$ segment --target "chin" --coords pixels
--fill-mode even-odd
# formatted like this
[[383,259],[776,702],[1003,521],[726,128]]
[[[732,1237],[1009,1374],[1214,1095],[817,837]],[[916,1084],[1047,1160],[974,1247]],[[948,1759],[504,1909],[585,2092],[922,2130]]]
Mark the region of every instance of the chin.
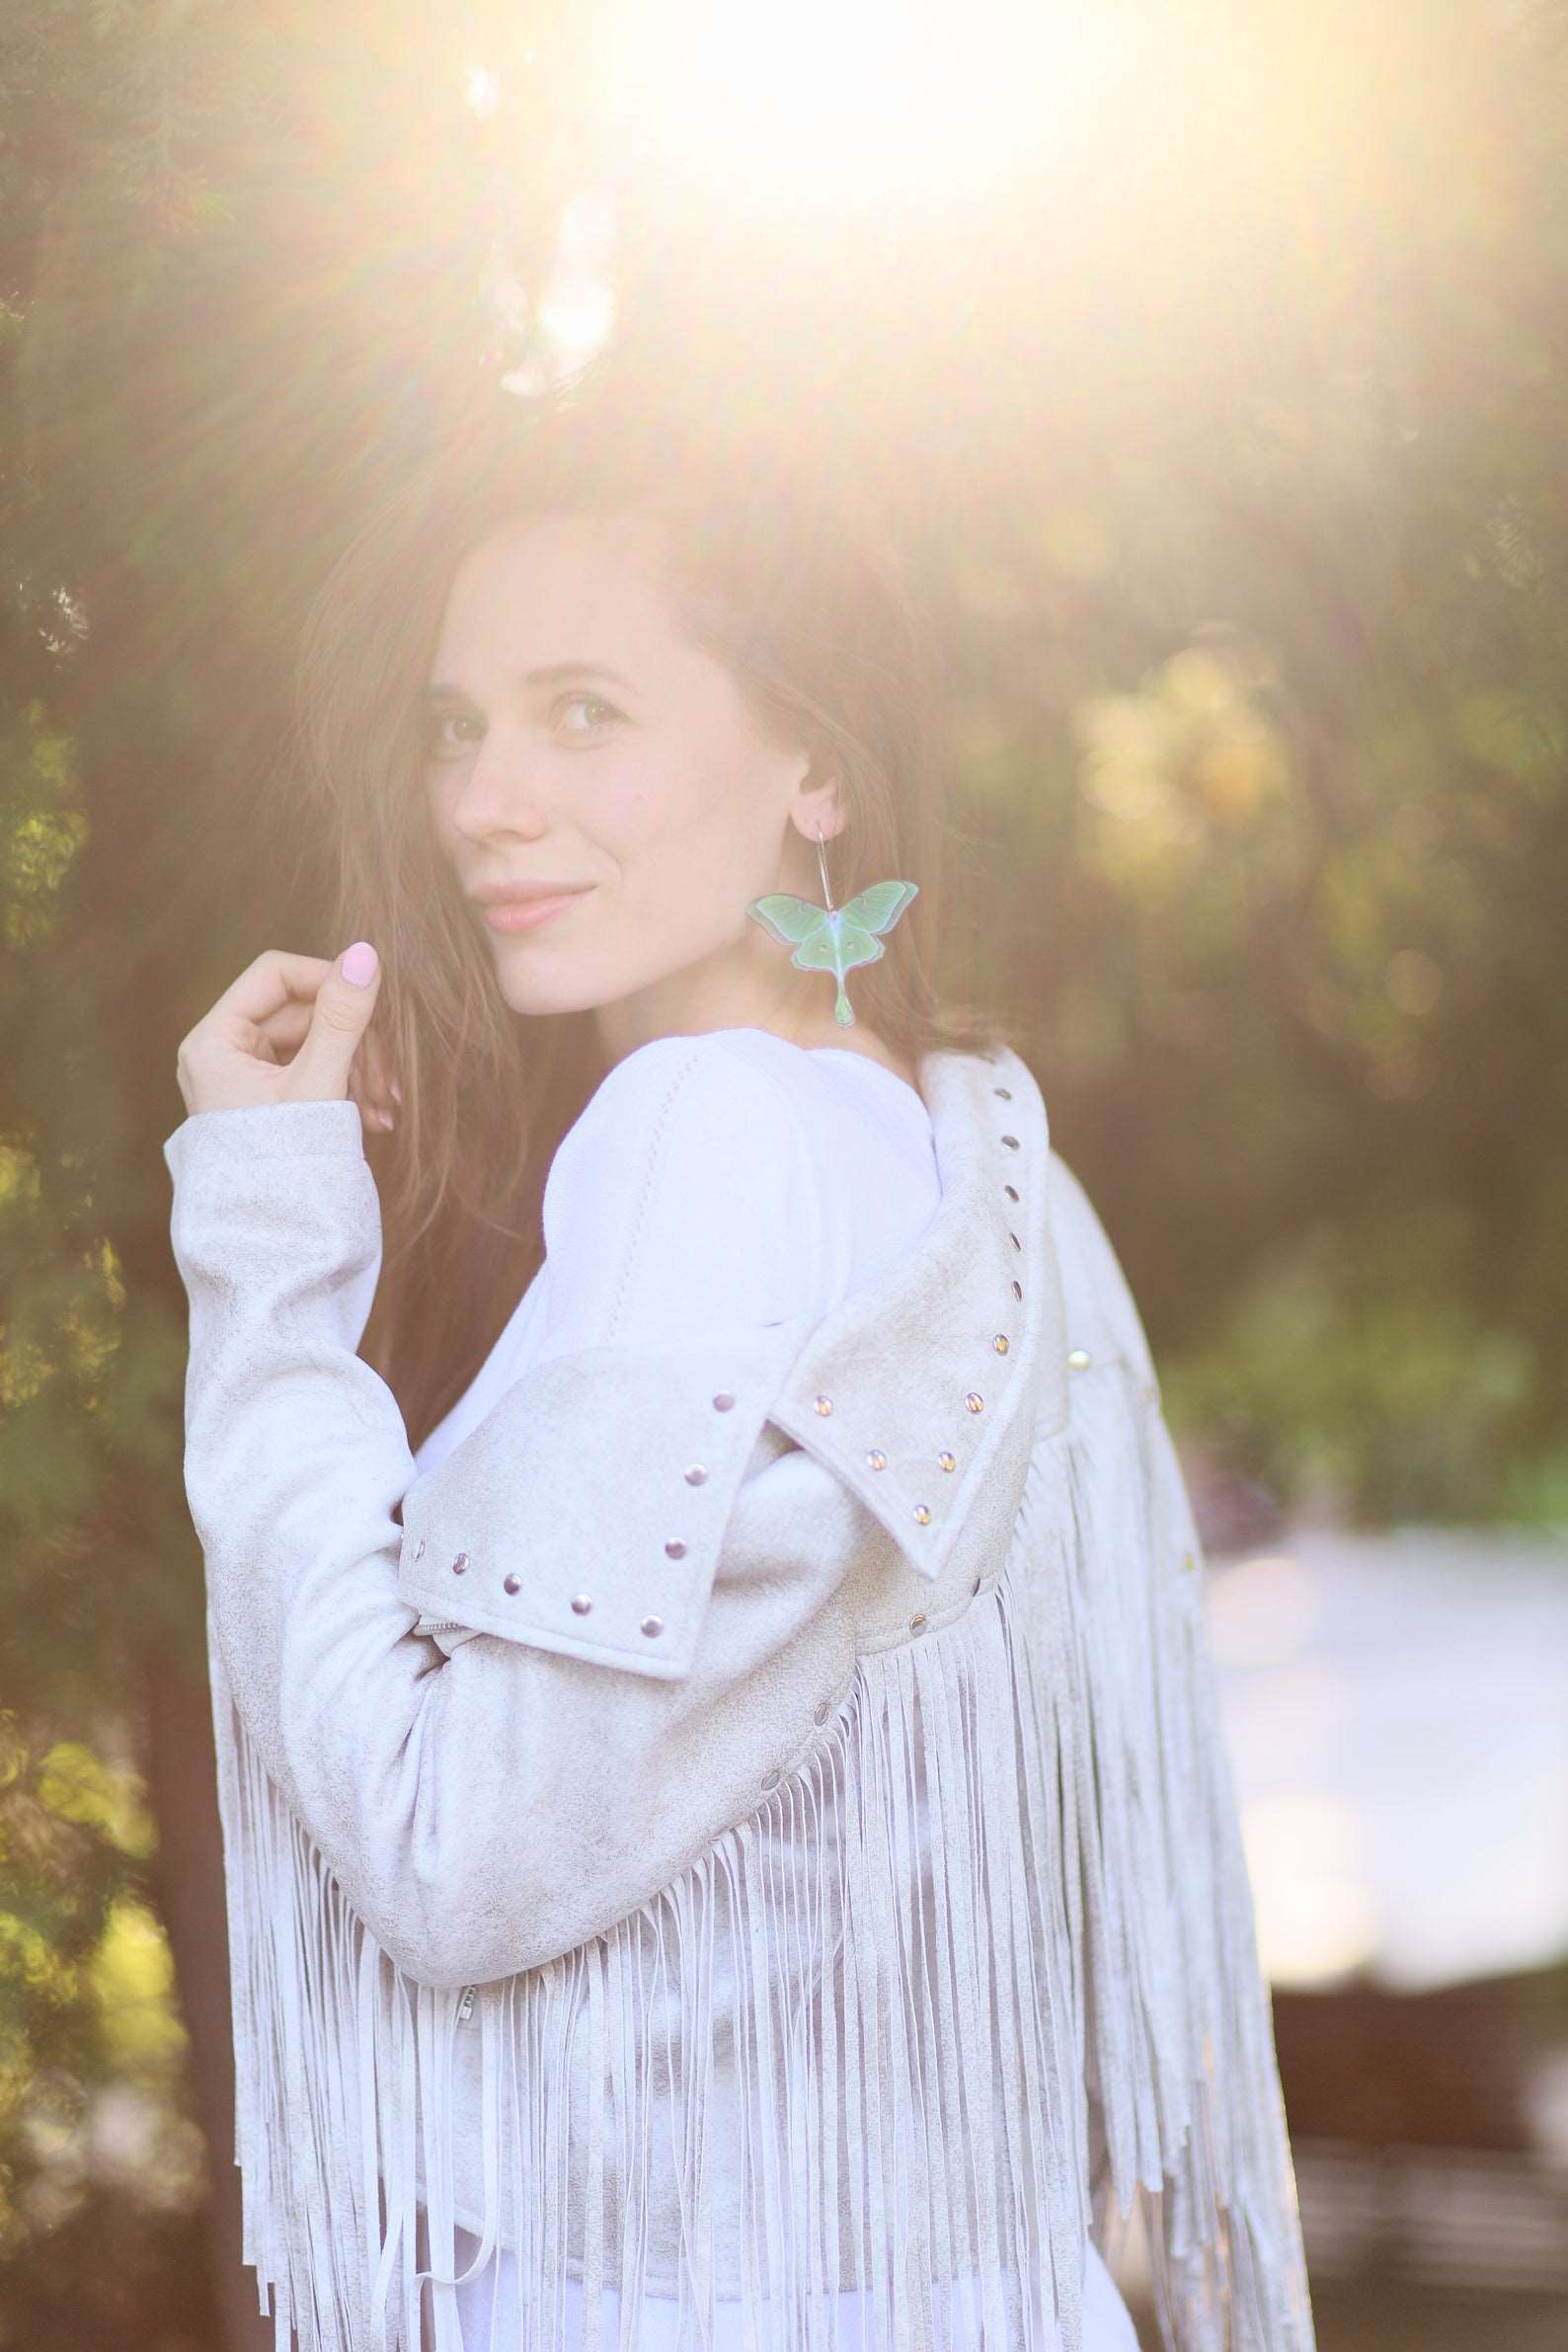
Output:
[[498,988],[510,1008],[520,1015],[535,1017],[570,1014],[596,1008],[619,991],[614,982],[608,982],[565,959],[553,966],[549,958],[532,951],[507,952],[512,943],[504,941],[495,966]]
[[574,986],[568,977],[563,976],[553,983],[547,977],[510,973],[503,969],[498,976],[502,995],[510,1008],[520,1015],[538,1017],[579,1012],[596,1005],[603,1000],[598,992],[587,985]]

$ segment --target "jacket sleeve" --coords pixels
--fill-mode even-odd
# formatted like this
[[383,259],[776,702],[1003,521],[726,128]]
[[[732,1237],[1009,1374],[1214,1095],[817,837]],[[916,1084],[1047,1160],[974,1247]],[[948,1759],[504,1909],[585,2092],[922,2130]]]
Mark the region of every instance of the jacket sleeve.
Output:
[[[831,1214],[789,1094],[766,1073],[714,1048],[680,1057],[641,1052],[635,1086],[656,1080],[660,1116],[625,1127],[600,1108],[599,1144],[622,1150],[636,1229],[560,1217],[588,1286],[612,1262],[611,1301],[633,1300],[662,1227],[670,1226],[689,1281],[684,1325],[661,1340],[586,1339],[592,1317],[568,1318],[555,1357],[529,1371],[432,1472],[418,1478],[395,1397],[357,1353],[382,1257],[379,1203],[353,1101],[249,1107],[189,1117],[163,1146],[174,1182],[172,1245],[191,1301],[184,1478],[205,1561],[210,1632],[251,1743],[368,1927],[407,1974],[437,1987],[481,1982],[544,1962],[627,1916],[750,1808],[854,1659],[831,1600],[877,1522],[830,1469],[766,1425],[768,1403],[816,1316],[809,1310],[757,1324],[727,1317],[721,1285],[734,1271],[703,1193],[664,1184],[664,1175],[722,1137],[722,1178],[764,1232],[799,1211],[799,1186],[810,1181],[812,1218]],[[447,1655],[414,1626],[437,1611],[478,1633]]]

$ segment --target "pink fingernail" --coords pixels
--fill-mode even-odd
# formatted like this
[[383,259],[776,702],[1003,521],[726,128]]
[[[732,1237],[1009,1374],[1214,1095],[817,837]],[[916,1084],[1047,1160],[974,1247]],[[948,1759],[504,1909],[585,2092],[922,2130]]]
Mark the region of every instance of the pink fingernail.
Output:
[[368,941],[357,941],[343,956],[341,967],[343,977],[353,984],[367,985],[374,979],[379,961],[374,947]]

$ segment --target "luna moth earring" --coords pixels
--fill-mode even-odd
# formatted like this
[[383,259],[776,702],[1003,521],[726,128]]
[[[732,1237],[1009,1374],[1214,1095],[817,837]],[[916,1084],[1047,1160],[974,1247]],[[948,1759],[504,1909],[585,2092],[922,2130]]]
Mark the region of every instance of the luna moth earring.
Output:
[[816,835],[824,905],[788,893],[768,894],[751,902],[745,910],[779,942],[794,947],[790,962],[797,968],[832,971],[838,983],[833,1015],[839,1026],[853,1025],[856,1018],[844,990],[847,971],[879,959],[886,953],[878,935],[890,932],[919,888],[913,883],[894,880],[871,884],[838,909],[833,904],[821,824]]

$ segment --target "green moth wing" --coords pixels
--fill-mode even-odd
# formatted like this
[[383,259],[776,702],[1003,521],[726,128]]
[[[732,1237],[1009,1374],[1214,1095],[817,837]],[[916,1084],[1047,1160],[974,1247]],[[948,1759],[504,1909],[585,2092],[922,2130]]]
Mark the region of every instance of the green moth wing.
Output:
[[811,938],[824,918],[824,910],[810,901],[791,894],[770,894],[751,902],[746,910],[782,944],[791,945]]
[[852,1025],[855,1018],[843,984],[848,971],[881,958],[886,953],[877,934],[889,932],[919,889],[915,884],[892,879],[866,887],[840,908],[826,909],[792,894],[770,894],[750,902],[745,911],[782,943],[794,946],[791,961],[799,969],[825,969],[834,972],[838,984],[833,1016],[839,1025]]
[[886,881],[868,886],[838,910],[844,922],[874,933],[886,933],[892,929],[904,908],[917,893],[918,885],[901,881]]

